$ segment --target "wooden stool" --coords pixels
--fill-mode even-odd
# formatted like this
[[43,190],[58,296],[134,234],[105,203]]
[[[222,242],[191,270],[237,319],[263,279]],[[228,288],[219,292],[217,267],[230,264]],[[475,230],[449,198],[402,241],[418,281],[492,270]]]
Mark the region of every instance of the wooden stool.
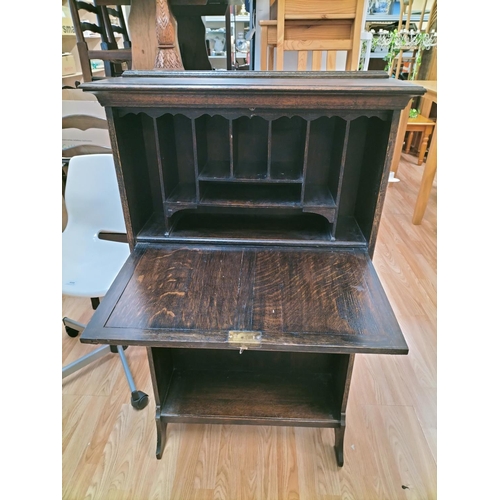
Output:
[[422,165],[429,141],[429,138],[434,129],[435,125],[434,121],[419,114],[416,118],[409,118],[406,128],[406,132],[408,133],[408,139],[405,146],[405,153],[409,153],[411,145],[413,141],[413,136],[415,132],[422,133],[418,153],[418,165]]

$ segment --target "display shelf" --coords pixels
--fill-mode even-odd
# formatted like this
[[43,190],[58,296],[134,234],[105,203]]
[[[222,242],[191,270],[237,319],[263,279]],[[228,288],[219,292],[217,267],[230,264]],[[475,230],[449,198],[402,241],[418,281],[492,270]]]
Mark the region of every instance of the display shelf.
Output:
[[323,427],[340,427],[340,402],[332,396],[334,384],[333,376],[326,374],[298,374],[267,373],[246,371],[177,370],[173,373],[169,391],[161,408],[161,418],[172,422],[209,423],[228,423],[233,422],[269,425],[276,423],[283,425],[301,425]]
[[[271,215],[267,211],[263,212],[257,209],[249,213],[224,213],[221,209],[216,217],[211,214],[198,214],[198,210],[179,212],[178,218],[169,234],[169,242],[211,243],[215,240],[243,244],[263,243],[284,246],[293,246],[313,243],[318,247],[331,245],[331,239],[329,235],[329,222],[323,217],[316,214],[302,213],[300,209],[294,210],[290,209]],[[165,229],[163,214],[155,213],[145,225],[137,236],[137,241],[145,243],[160,243],[165,241]],[[339,227],[336,245],[344,245],[352,247],[366,247],[366,242],[359,228],[355,228],[353,224],[342,224],[339,218]]]
[[301,206],[300,200],[301,192],[300,185],[286,184],[263,184],[211,183],[204,183],[200,185],[200,206],[228,207],[243,208],[253,207],[260,208],[296,208]]
[[220,27],[221,31],[216,32],[224,34],[225,40],[225,45],[226,53],[223,55],[209,55],[209,59],[212,64],[213,69],[219,70],[226,69],[231,69],[242,60],[247,60],[248,54],[237,50],[233,44],[230,50],[233,51],[229,62],[227,58],[227,48],[232,38],[234,44],[238,32],[245,32],[245,27],[248,27],[250,23],[250,18],[248,15],[244,16],[230,14],[230,30],[229,37],[225,36],[226,24],[226,16],[204,16],[204,21],[207,31],[207,41],[209,41],[211,51],[213,50],[214,46],[209,40],[208,35],[209,32],[215,28]]

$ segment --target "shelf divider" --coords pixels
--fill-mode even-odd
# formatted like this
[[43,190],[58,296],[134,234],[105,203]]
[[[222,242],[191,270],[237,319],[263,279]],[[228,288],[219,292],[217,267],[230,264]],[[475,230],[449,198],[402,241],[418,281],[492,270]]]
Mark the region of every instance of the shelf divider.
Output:
[[234,176],[234,142],[233,125],[233,121],[231,118],[229,121],[229,138],[230,144],[229,142],[230,152],[230,177],[233,178]]
[[200,198],[199,178],[198,157],[197,139],[196,130],[196,126],[195,119],[191,119],[191,129],[192,135],[194,163],[195,179],[196,202],[199,202]]
[[310,127],[311,123],[310,120],[307,120],[306,129],[306,133],[304,147],[303,175],[302,176],[303,178],[301,192],[301,202],[303,205],[305,194],[305,189],[307,178],[308,153],[309,149]]

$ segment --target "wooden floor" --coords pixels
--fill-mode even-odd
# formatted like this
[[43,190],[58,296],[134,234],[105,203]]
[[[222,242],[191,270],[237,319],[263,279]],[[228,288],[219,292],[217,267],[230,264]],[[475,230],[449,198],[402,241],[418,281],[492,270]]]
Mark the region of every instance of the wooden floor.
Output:
[[[351,500],[433,499],[437,497],[436,435],[436,190],[434,186],[422,226],[413,226],[411,220],[423,166],[417,166],[415,157],[404,154],[397,174],[401,181],[389,185],[374,261],[375,266],[404,333],[410,350],[409,356],[357,355],[349,399],[345,440],[345,465],[341,469],[336,466],[333,450],[334,431],[327,429],[246,426],[169,424],[166,448],[162,460],[155,459],[156,435],[153,396],[144,348],[129,347],[126,352],[137,387],[152,396],[149,406],[141,411],[134,410],[129,403],[130,394],[118,355],[110,355],[65,379],[62,385],[63,434],[62,487],[64,499],[128,499],[132,500],[203,499],[284,499]],[[85,323],[93,315],[89,300],[63,297],[62,314]],[[95,348],[68,337],[62,329],[62,363],[66,364]]]

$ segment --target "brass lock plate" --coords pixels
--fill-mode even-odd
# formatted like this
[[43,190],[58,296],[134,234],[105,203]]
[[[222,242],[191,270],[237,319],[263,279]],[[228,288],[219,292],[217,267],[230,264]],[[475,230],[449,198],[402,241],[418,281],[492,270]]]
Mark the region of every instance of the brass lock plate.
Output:
[[233,344],[240,346],[248,346],[257,347],[261,346],[261,342],[262,336],[261,332],[256,331],[232,330],[228,332],[228,343]]

